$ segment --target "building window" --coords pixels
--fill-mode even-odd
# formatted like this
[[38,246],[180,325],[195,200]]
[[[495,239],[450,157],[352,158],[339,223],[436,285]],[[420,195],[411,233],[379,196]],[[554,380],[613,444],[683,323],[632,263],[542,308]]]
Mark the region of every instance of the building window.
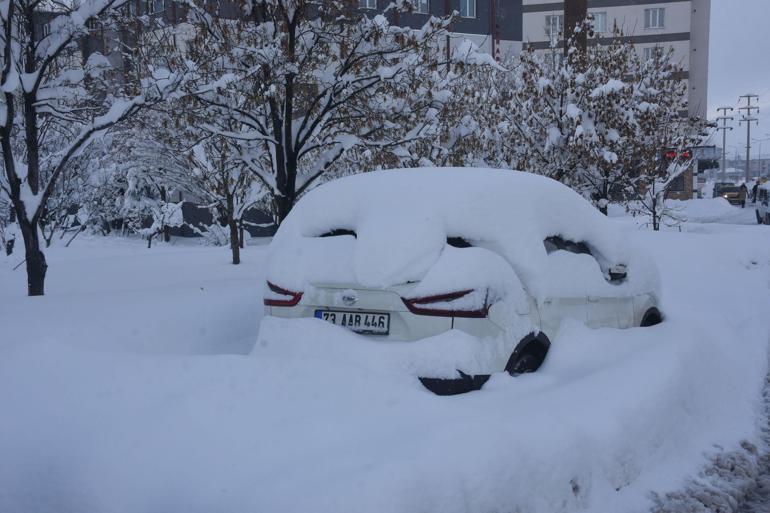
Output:
[[654,46],[652,47],[648,47],[644,48],[644,61],[650,61],[662,55],[662,48],[659,46]]
[[685,188],[684,173],[682,173],[671,181],[669,185],[669,191],[674,192],[684,192]]
[[163,12],[165,9],[165,0],[153,0],[151,1],[152,13],[156,13]]
[[414,6],[415,4],[415,13],[422,14],[428,14],[429,12],[429,0],[416,0]]
[[563,15],[546,15],[545,20],[545,31],[546,35],[549,39],[553,40],[561,35],[563,31]]
[[645,29],[665,28],[664,27],[665,8],[650,8],[645,10],[645,23],[644,25]]
[[46,37],[50,36],[51,30],[50,23],[44,23],[42,26],[42,38],[46,38]]
[[597,12],[592,14],[593,18],[593,29],[595,33],[602,34],[607,33],[607,12]]
[[476,0],[460,0],[460,16],[464,18],[476,18]]
[[377,5],[376,0],[359,0],[359,8],[364,9],[369,9],[373,10],[377,8]]
[[150,6],[148,2],[151,0],[129,0],[129,9],[131,14],[136,15],[142,16],[148,14]]

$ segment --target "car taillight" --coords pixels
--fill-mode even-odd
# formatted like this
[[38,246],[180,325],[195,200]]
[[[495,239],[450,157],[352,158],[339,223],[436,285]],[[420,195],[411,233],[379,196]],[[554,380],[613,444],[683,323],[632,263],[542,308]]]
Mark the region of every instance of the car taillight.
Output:
[[275,294],[274,296],[264,298],[264,305],[269,306],[289,307],[297,305],[301,299],[303,294],[302,292],[295,292],[287,290],[272,283],[267,280],[267,285],[271,292]]
[[418,315],[452,317],[479,318],[487,317],[489,309],[486,294],[484,295],[483,306],[479,308],[475,305],[470,308],[463,308],[462,304],[456,302],[456,301],[469,295],[476,292],[472,289],[462,291],[410,299],[402,298],[402,300],[410,312]]

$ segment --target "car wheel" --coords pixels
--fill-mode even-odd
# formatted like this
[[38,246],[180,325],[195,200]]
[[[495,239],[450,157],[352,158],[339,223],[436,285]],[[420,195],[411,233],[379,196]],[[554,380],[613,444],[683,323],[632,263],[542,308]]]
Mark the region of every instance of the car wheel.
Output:
[[419,377],[418,379],[425,388],[436,395],[442,396],[457,395],[467,393],[473,391],[480,390],[485,383],[489,380],[490,375],[486,374],[480,375],[470,375],[458,370],[459,378],[441,378]]
[[535,372],[541,365],[544,359],[544,355],[541,355],[535,352],[525,352],[516,359],[511,369],[509,369],[509,373],[514,376],[521,374]]
[[510,375],[514,376],[537,371],[545,360],[550,345],[550,341],[542,333],[535,336],[534,334],[530,334],[521,341],[514,352],[509,359],[505,369]]
[[641,322],[640,327],[649,327],[654,326],[662,322],[662,316],[660,312],[657,308],[650,308],[644,315]]

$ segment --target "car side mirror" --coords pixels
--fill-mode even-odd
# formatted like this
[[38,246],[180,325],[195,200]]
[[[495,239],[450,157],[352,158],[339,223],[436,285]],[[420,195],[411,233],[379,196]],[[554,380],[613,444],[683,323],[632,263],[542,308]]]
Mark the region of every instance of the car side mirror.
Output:
[[619,264],[614,266],[609,269],[609,277],[611,282],[621,282],[625,280],[627,276],[626,266],[622,264]]

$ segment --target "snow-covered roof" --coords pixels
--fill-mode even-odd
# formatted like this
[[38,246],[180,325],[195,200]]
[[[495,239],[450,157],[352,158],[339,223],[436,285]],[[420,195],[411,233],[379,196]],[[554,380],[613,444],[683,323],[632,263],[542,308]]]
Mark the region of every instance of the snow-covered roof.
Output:
[[[346,177],[325,184],[308,193],[299,201],[278,231],[271,246],[267,277],[272,282],[293,290],[303,290],[307,284],[330,283],[351,283],[380,288],[422,280],[435,274],[434,268],[442,270],[440,279],[432,279],[434,292],[473,284],[461,282],[471,280],[493,281],[500,278],[501,261],[507,262],[527,289],[537,297],[557,294],[572,266],[576,278],[569,293],[604,293],[612,295],[629,293],[628,288],[657,290],[657,272],[640,251],[631,248],[613,224],[582,197],[559,182],[529,173],[506,170],[471,168],[418,168],[379,171]],[[587,255],[571,254],[572,259],[546,251],[543,240],[553,236],[588,244],[595,261]],[[609,284],[601,273],[617,263],[627,265],[630,278],[620,285]],[[463,256],[463,250],[448,245],[448,238],[462,238],[475,247],[473,262]],[[595,279],[580,277],[593,271]],[[331,232],[344,234],[340,236],[321,236]]]

